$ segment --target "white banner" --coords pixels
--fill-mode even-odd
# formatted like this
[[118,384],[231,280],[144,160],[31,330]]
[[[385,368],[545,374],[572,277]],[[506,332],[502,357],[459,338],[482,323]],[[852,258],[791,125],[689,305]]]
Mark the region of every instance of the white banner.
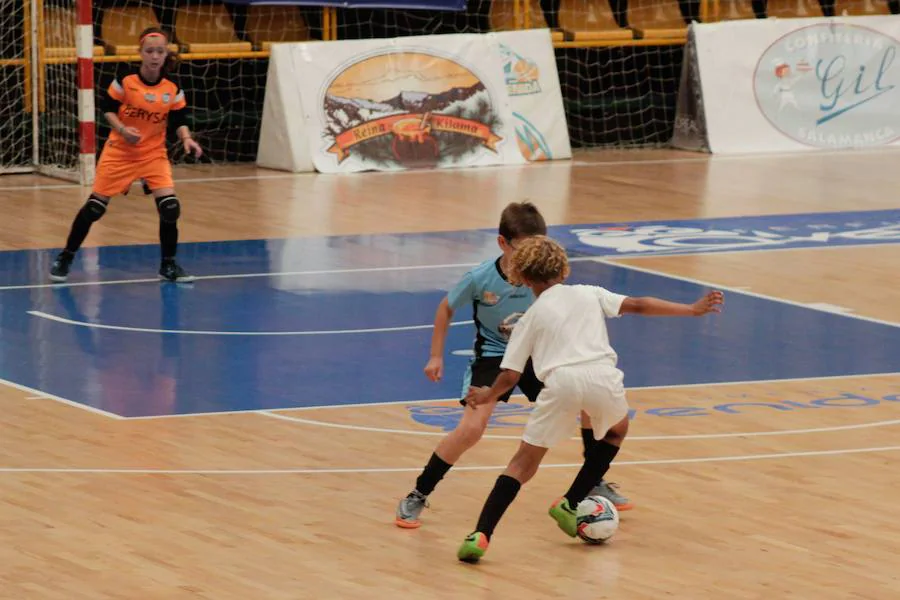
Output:
[[295,67],[290,47],[282,44],[274,44],[271,50],[259,143],[257,153],[257,164],[262,167],[293,172],[308,172],[313,170],[301,101],[302,88],[300,79],[295,76]]
[[[266,99],[259,153],[260,165],[295,170],[301,163],[327,173],[418,168],[438,168],[522,164],[528,161],[571,158],[571,151],[549,29],[498,34],[467,34],[349,41],[282,44],[272,55]],[[308,152],[301,158],[284,137],[306,141]]]
[[734,21],[692,26],[696,38],[705,122],[711,151],[718,153],[792,151],[900,145],[900,40],[900,17],[839,17],[834,18]]
[[505,80],[515,123],[516,137],[521,152],[527,160],[571,159],[571,148],[551,35],[548,29],[528,30],[493,33],[498,51],[502,60]]
[[524,163],[514,138],[515,132],[501,62],[488,37],[474,34],[429,36],[379,40],[365,40],[302,44],[296,47],[300,62],[298,71],[306,93],[301,95],[314,165],[319,172],[347,172],[415,168],[460,167]]

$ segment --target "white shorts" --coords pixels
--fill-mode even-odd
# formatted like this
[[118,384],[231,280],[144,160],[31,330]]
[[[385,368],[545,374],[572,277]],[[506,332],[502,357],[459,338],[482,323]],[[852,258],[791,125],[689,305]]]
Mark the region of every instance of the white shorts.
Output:
[[627,416],[628,407],[623,384],[623,373],[617,368],[599,363],[587,363],[580,365],[566,366],[555,369],[546,379],[544,388],[539,395],[524,431],[523,439],[526,443],[548,449],[573,434],[577,416],[583,410],[590,416],[595,439],[602,439],[610,428]]

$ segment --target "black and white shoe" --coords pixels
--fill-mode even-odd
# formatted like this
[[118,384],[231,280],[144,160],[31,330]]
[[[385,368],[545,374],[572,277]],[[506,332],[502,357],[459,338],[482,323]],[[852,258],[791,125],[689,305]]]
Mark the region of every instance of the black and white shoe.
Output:
[[161,280],[178,283],[189,283],[194,281],[195,277],[189,274],[173,259],[163,259],[159,272],[159,277]]
[[74,260],[75,254],[65,250],[59,253],[51,266],[49,274],[49,279],[54,282],[61,283],[66,281],[70,270],[71,264]]

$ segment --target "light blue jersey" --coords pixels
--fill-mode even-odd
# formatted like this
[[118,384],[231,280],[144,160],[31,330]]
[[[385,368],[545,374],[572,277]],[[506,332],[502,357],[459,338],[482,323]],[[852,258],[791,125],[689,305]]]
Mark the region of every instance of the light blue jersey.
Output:
[[486,261],[465,274],[459,282],[448,294],[448,304],[454,312],[468,304],[472,304],[476,333],[474,349],[476,358],[480,357],[503,356],[514,325],[534,301],[534,295],[527,286],[513,286],[508,281],[500,266],[500,258]]

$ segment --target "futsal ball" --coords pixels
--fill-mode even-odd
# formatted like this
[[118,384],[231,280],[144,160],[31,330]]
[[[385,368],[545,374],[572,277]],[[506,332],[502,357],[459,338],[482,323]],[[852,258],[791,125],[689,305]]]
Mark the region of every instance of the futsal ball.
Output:
[[605,542],[613,536],[618,529],[619,521],[619,514],[613,503],[605,497],[599,496],[589,496],[577,506],[577,536],[588,544],[600,544]]

